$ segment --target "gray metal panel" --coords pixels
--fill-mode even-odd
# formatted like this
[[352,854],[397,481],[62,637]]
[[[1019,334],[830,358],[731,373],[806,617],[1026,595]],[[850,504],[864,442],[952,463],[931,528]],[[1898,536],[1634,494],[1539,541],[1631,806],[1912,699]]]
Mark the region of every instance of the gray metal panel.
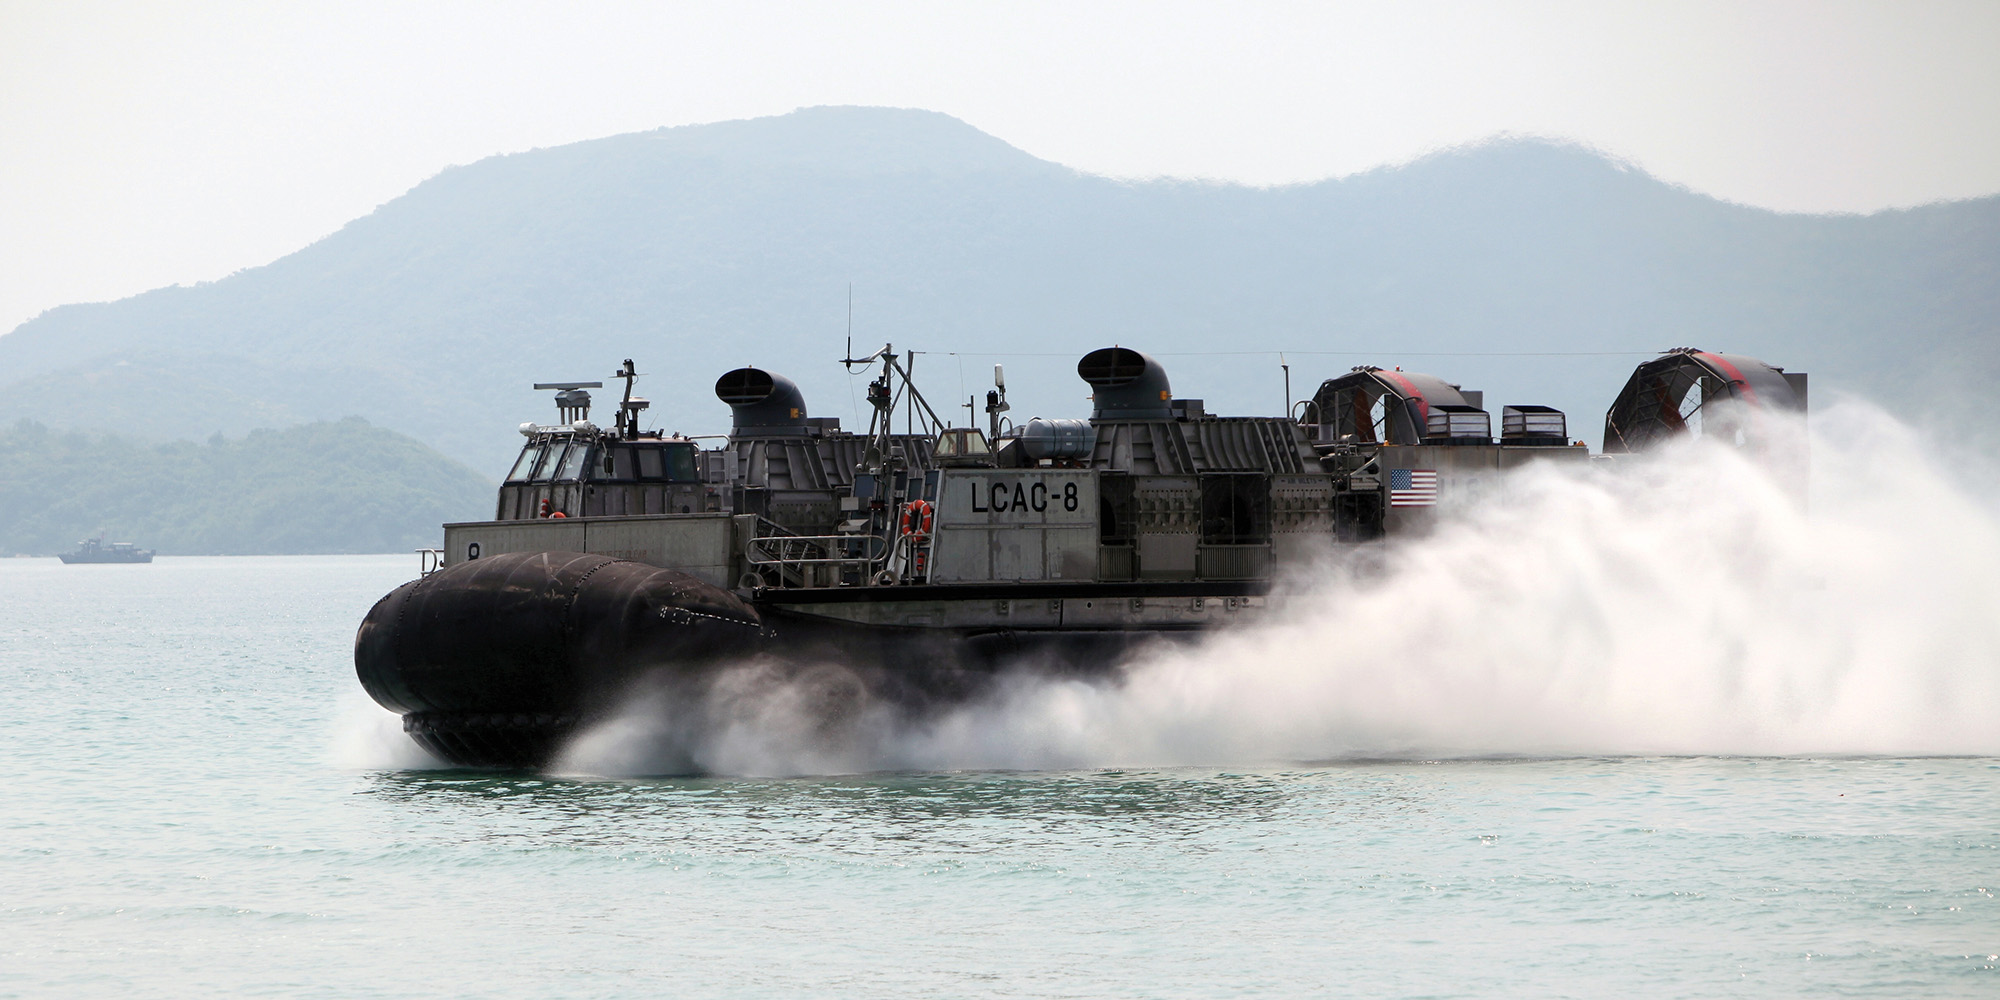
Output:
[[1500,446],[1497,450],[1497,467],[1503,470],[1517,468],[1534,462],[1543,461],[1579,463],[1586,463],[1591,459],[1588,448],[1580,446]]
[[1793,391],[1798,409],[1805,410],[1808,405],[1809,384],[1808,373],[1802,372],[1781,372],[1784,378]]
[[1272,553],[1273,573],[1278,572],[1289,566],[1308,565],[1329,555],[1335,542],[1335,530],[1331,513],[1327,517],[1327,527],[1325,531],[1312,533],[1298,532],[1273,534]]
[[866,449],[867,438],[859,435],[847,434],[836,437],[823,439],[821,445],[822,467],[830,482],[844,488],[852,485],[855,467],[861,462]]
[[1133,482],[1139,576],[1143,579],[1191,579],[1195,573],[1200,511],[1199,478],[1192,476],[1133,476]]
[[1095,475],[1073,470],[1025,470],[1021,472],[977,472],[948,470],[940,486],[941,500],[931,555],[930,580],[938,584],[1051,579],[1086,581],[1095,579],[1098,543]]
[[765,496],[765,516],[770,520],[800,534],[818,534],[831,530],[840,519],[838,497],[833,491],[787,490],[781,491],[773,489]]
[[808,471],[814,489],[830,489],[833,482],[825,467],[819,441],[815,441],[813,446],[801,449],[799,455]]
[[445,525],[445,566],[451,566],[473,558],[513,552],[564,551],[584,552],[584,519],[537,519],[502,522],[487,522]]
[[1130,472],[1136,475],[1176,474],[1192,469],[1192,459],[1187,454],[1186,444],[1179,438],[1176,424],[1169,422],[1108,422],[1097,424],[1098,440],[1092,454],[1091,465],[1096,468]]
[[1314,450],[1306,427],[1286,418],[1281,420],[1267,420],[1260,423],[1263,432],[1269,437],[1274,458],[1273,471],[1292,473],[1300,473],[1317,466],[1317,456]]
[[656,519],[618,519],[586,521],[585,551],[619,557],[680,570],[724,589],[734,586],[736,553],[732,547],[732,527],[729,515],[715,514]]
[[1192,532],[1183,534],[1140,534],[1136,544],[1140,578],[1148,580],[1161,579],[1191,579],[1196,571],[1198,537]]
[[1067,627],[1130,628],[1167,627],[1206,628],[1254,622],[1269,612],[1270,603],[1266,597],[1249,596],[1221,598],[1066,598],[1062,600],[1062,624]]
[[1043,629],[1062,625],[1062,599],[935,600],[905,601],[893,599],[893,594],[882,595],[882,600],[812,603],[809,594],[802,593],[798,602],[783,605],[788,612],[834,620],[899,627]]
[[985,582],[992,580],[991,538],[992,528],[964,526],[940,526],[935,533],[931,553],[930,581],[937,583]]
[[1201,578],[1212,580],[1234,580],[1267,579],[1271,574],[1272,553],[1270,545],[1203,545],[1198,548],[1197,573]]
[[1042,529],[1046,576],[1050,579],[1069,581],[1088,581],[1096,579],[1098,544],[1098,532],[1094,525],[1074,527],[1053,526]]
[[515,552],[564,551],[598,553],[681,570],[717,586],[733,587],[738,549],[734,544],[731,519],[726,514],[625,518],[574,518],[452,524],[445,526],[445,566],[455,565],[471,558]]
[[1164,473],[1193,473],[1200,470],[1186,441],[1184,425],[1177,423],[1154,423],[1149,426],[1154,440],[1156,458],[1163,460],[1160,471]]
[[1127,421],[1099,423],[1097,444],[1090,459],[1094,468],[1144,475],[1172,475],[1202,472],[1251,472],[1298,473],[1318,462],[1303,428],[1283,418],[1230,417],[1180,421]]
[[1096,525],[1098,513],[1097,480],[1094,471],[1071,469],[979,470],[949,470],[942,472],[937,519],[941,525],[979,525],[1000,526],[1058,524]]
[[1334,477],[1326,474],[1303,474],[1290,476],[1274,476],[1272,480],[1272,559],[1275,567],[1310,561],[1324,555],[1334,538],[1336,528],[1333,510]]
[[1142,529],[1196,531],[1199,512],[1199,479],[1195,476],[1135,476],[1131,478],[1139,523]]
[[1252,437],[1253,429],[1243,420],[1225,420],[1217,419],[1190,425],[1191,436],[1197,438],[1203,446],[1205,460],[1198,467],[1204,471],[1263,471],[1268,465],[1261,442]]
[[1128,581],[1134,579],[1135,567],[1135,549],[1131,544],[1100,546],[1097,579],[1105,581]]
[[994,579],[1029,581],[1047,579],[1043,531],[1040,527],[1028,528],[1005,528],[992,530],[990,547]]
[[[823,436],[762,437],[733,440],[719,448],[703,454],[704,478],[711,483],[771,488],[777,490],[824,490],[845,488],[852,485],[855,466],[861,461],[870,439],[846,432]],[[903,450],[913,468],[921,470],[932,466],[933,441],[926,435],[894,435],[891,442]]]
[[[633,483],[599,483],[588,486],[582,514],[592,517],[616,517],[701,512],[703,508],[703,487],[699,484]],[[533,516],[532,511],[521,516]]]

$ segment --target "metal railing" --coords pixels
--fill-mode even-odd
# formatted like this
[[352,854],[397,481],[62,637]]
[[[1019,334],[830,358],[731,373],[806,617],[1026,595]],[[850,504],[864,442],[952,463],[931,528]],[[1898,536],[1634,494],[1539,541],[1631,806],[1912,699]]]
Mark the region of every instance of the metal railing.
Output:
[[771,573],[763,577],[767,584],[785,588],[812,588],[862,584],[888,585],[909,580],[920,581],[928,576],[927,566],[917,571],[919,550],[928,550],[930,536],[898,535],[892,542],[871,534],[807,535],[760,535],[750,540],[745,553],[748,565]]
[[420,577],[426,577],[443,568],[444,560],[444,553],[443,549],[425,548],[420,548],[415,550],[420,555]]

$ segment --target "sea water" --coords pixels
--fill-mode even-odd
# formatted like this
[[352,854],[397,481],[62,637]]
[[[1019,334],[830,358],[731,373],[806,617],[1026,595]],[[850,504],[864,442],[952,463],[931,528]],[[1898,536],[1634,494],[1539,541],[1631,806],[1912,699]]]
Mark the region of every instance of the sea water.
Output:
[[641,709],[586,735],[551,774],[497,774],[445,769],[425,759],[359,691],[350,662],[353,629],[374,599],[415,573],[415,556],[171,558],[145,566],[63,566],[51,559],[0,560],[0,766],[0,996],[594,997],[599,996],[2000,996],[2000,533],[1986,492],[1959,466],[1870,460],[1912,442],[1878,413],[1852,407],[1817,420],[1814,495],[1806,511],[1728,455],[1685,455],[1677,472],[1530,476],[1485,510],[1361,573],[1330,565],[1290,584],[1272,621],[1138,662],[1119,684],[1029,679],[920,725],[886,715],[802,737],[798,694],[752,682],[719,691],[701,739],[674,745],[705,777],[656,777],[662,741]]

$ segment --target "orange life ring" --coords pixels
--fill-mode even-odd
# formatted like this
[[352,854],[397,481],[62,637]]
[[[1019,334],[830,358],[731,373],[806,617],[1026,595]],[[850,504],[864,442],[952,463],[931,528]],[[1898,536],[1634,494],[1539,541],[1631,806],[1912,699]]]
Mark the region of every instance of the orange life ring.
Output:
[[901,527],[903,533],[918,536],[926,536],[931,532],[933,524],[933,507],[925,500],[919,499],[911,502],[905,506],[902,514]]

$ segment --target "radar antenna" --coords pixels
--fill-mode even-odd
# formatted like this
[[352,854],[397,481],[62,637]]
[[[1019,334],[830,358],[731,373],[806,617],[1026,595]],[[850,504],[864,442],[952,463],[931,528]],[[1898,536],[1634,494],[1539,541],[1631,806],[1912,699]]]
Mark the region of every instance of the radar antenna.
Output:
[[603,387],[602,381],[534,383],[533,388],[537,390],[557,390],[556,401],[562,423],[570,424],[587,419],[591,400],[587,389]]

